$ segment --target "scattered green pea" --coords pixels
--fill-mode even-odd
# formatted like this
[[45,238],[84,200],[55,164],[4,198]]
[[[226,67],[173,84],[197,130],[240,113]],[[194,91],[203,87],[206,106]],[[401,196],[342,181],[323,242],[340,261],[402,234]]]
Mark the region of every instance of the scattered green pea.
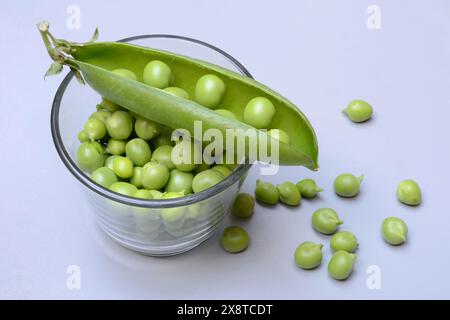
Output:
[[355,252],[358,246],[358,243],[356,237],[351,232],[345,231],[340,231],[333,235],[331,239],[330,244],[331,248],[335,251],[343,250],[351,253]]
[[382,233],[384,240],[388,243],[392,245],[401,245],[406,241],[407,237],[408,229],[406,223],[402,220],[396,217],[388,217],[383,221],[382,226]]
[[331,277],[337,280],[345,280],[351,275],[356,258],[355,254],[346,251],[340,250],[335,252],[329,262],[328,267],[328,271]]
[[277,186],[280,201],[288,205],[292,206],[296,206],[300,205],[301,201],[301,195],[296,185],[291,182],[283,182],[283,183]]
[[90,141],[89,137],[87,136],[85,131],[83,130],[81,130],[78,134],[78,138],[79,142],[83,143],[84,142]]
[[77,150],[77,162],[79,167],[83,170],[91,173],[98,168],[102,167],[104,162],[104,151],[102,146],[98,142],[94,141],[88,141],[90,142],[85,142],[80,145]]
[[138,189],[133,185],[129,183],[125,182],[115,182],[108,188],[111,190],[118,193],[128,196],[133,197],[136,193]]
[[256,181],[255,196],[256,200],[266,204],[273,205],[278,203],[280,196],[278,189],[272,184],[259,179]]
[[226,89],[224,82],[218,76],[211,74],[206,74],[199,79],[196,84],[195,89],[195,101],[204,106],[210,108],[215,109],[221,102],[225,93]]
[[399,183],[398,187],[397,188],[397,197],[399,201],[405,204],[412,206],[416,206],[420,204],[422,199],[421,190],[418,184],[414,181],[410,179],[408,179]]
[[267,131],[268,135],[269,135],[274,138],[285,144],[290,144],[290,138],[288,134],[284,131],[280,129],[272,129]]
[[116,158],[114,158],[113,163],[113,170],[114,172],[118,177],[126,179],[132,177],[133,173],[133,167],[134,169],[133,163],[130,159],[126,157],[119,156]]
[[163,62],[158,60],[153,60],[146,65],[143,72],[143,82],[148,85],[154,87],[162,89],[169,87],[173,77],[172,72],[169,66]]
[[146,141],[140,138],[135,138],[127,142],[125,152],[126,150],[126,156],[132,161],[134,165],[138,166],[142,166],[151,160],[151,150],[149,146]]
[[177,192],[182,193],[185,195],[192,193],[192,184],[194,177],[191,172],[184,172],[177,169],[173,169],[175,170],[170,171],[169,179],[165,187],[165,192]]
[[162,189],[166,184],[169,178],[169,170],[164,164],[155,162],[149,162],[143,166],[143,170],[142,179],[142,183],[145,188],[150,190],[154,189],[155,190]]
[[236,226],[232,226],[224,229],[221,238],[221,245],[224,250],[230,253],[236,253],[244,251],[248,247],[249,243],[249,237],[247,232],[243,228]]
[[140,117],[138,117],[135,122],[134,127],[137,136],[145,140],[149,140],[153,138],[158,135],[161,131],[161,126],[157,123],[151,120]]
[[370,119],[373,113],[373,109],[371,105],[368,103],[362,100],[353,100],[355,101],[351,101],[348,105],[343,111],[348,117],[350,120],[357,123],[364,122]]
[[102,121],[95,118],[92,118],[87,120],[84,126],[84,131],[87,136],[90,140],[97,140],[101,139],[105,136],[106,132],[106,128],[104,123]]
[[112,70],[112,72],[116,74],[131,80],[137,80],[135,73],[127,69],[120,68]]
[[257,97],[250,100],[246,106],[244,110],[244,114],[243,116],[244,122],[254,127],[259,129],[268,128],[276,112],[275,108],[271,101],[264,97]]
[[101,167],[97,169],[91,174],[90,178],[98,184],[106,188],[108,188],[114,183],[118,181],[117,177],[116,176],[112,170],[106,167]]
[[133,174],[131,178],[130,179],[130,183],[134,185],[138,188],[142,188],[143,184],[142,181],[143,172],[143,168],[141,167],[134,167],[133,170]]
[[192,182],[192,188],[194,193],[198,193],[212,187],[220,182],[224,179],[224,177],[220,172],[210,169],[204,171],[197,174],[194,178]]
[[178,87],[168,87],[162,90],[170,94],[181,98],[188,99],[189,99],[189,96],[187,92],[183,89]]
[[126,143],[126,141],[110,138],[107,144],[106,151],[108,153],[112,155],[121,155],[125,153]]
[[313,269],[317,267],[321,264],[322,258],[322,250],[323,246],[322,244],[318,244],[311,242],[302,242],[296,249],[294,255],[295,262],[297,266],[303,269],[308,270]]
[[216,109],[215,112],[223,116],[224,117],[235,120],[237,119],[234,113],[226,109]]
[[328,208],[322,208],[315,211],[312,216],[311,221],[312,225],[314,229],[321,233],[326,234],[333,234],[343,222],[339,218],[335,210]]
[[132,123],[132,119],[128,112],[124,111],[115,111],[111,116],[107,118],[106,122],[106,126],[108,134],[114,139],[123,140],[127,139],[130,135],[133,129]]
[[232,207],[232,211],[231,211],[233,215],[239,218],[248,218],[253,214],[255,202],[253,197],[250,195],[246,193],[239,193],[235,200]]
[[354,197],[358,194],[360,190],[360,186],[363,180],[364,176],[357,177],[351,174],[347,173],[345,174],[341,174],[336,177],[334,181],[334,189],[336,194],[342,197]]
[[305,179],[300,181],[296,184],[296,185],[302,196],[302,197],[310,199],[315,197],[319,192],[323,191],[323,189],[317,186],[316,182],[312,179]]

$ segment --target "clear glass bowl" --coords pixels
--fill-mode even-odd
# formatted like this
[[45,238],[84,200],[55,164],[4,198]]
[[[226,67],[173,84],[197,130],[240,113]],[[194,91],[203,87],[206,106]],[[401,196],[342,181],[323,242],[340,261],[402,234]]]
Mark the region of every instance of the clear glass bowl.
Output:
[[[95,107],[101,97],[88,86],[81,86],[70,72],[62,82],[58,89],[53,102],[51,117],[51,130],[56,149],[66,167],[81,184],[91,205],[98,225],[112,238],[125,247],[147,255],[163,256],[181,253],[191,249],[210,237],[230,210],[232,203],[240,188],[251,165],[241,165],[229,176],[219,184],[203,192],[181,198],[162,200],[141,200],[117,194],[95,183],[76,165],[75,156],[78,145],[77,134],[90,114],[95,111]],[[201,41],[180,36],[166,35],[145,35],[120,40],[135,44],[165,50],[208,61],[251,77],[250,73],[234,58],[220,49]]]

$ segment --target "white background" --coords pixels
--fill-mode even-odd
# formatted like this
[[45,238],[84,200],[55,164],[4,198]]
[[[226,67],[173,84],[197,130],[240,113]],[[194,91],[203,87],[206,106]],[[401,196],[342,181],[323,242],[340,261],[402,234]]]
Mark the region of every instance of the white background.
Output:
[[[450,213],[448,209],[450,170],[449,132],[450,72],[450,1],[368,1],[364,0],[344,1],[128,1],[2,1],[0,5],[1,48],[0,105],[0,219],[0,298],[191,298],[275,299],[354,298],[450,298]],[[278,91],[300,106],[311,121],[318,135],[321,170],[315,174],[302,167],[284,167],[278,176],[267,178],[274,183],[313,176],[325,190],[319,198],[292,209],[279,205],[269,210],[257,205],[255,215],[248,222],[230,221],[247,227],[252,244],[245,253],[230,255],[220,249],[217,235],[189,253],[169,258],[150,258],[133,253],[112,242],[93,223],[80,186],[62,164],[52,144],[49,122],[51,101],[62,76],[42,80],[49,61],[35,26],[40,19],[48,19],[56,36],[78,41],[87,40],[96,26],[100,28],[101,40],[112,40],[140,34],[165,33],[189,36],[209,42],[225,50],[242,62],[257,79]],[[330,254],[327,237],[318,235],[310,226],[309,220],[313,210],[324,206],[336,208],[345,224],[341,228],[353,231],[359,237],[360,247],[354,274],[347,282],[337,282],[328,277],[326,267]],[[295,247],[306,239],[325,243],[323,264],[319,269],[307,272],[297,268],[292,260]],[[408,223],[410,232],[407,244],[401,247],[390,247],[381,240],[380,225],[385,216],[397,215]],[[332,191],[332,180],[343,171],[366,175],[361,194],[353,200],[339,199]],[[423,204],[416,209],[397,203],[395,192],[397,183],[406,178],[417,179],[423,190]],[[366,99],[376,108],[373,120],[360,126],[352,123],[340,112],[349,100],[357,98]],[[376,3],[381,9],[381,30],[368,30],[366,7]],[[66,8],[73,3],[81,8],[81,30],[68,30]],[[81,267],[81,290],[68,290],[66,269],[70,264]],[[369,290],[366,284],[370,264],[381,267],[381,290]],[[254,167],[242,190],[252,194],[259,170]]]

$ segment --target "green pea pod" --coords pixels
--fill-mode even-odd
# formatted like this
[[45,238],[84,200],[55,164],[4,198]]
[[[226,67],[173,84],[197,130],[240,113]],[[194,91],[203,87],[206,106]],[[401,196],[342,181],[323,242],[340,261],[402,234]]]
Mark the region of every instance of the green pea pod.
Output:
[[[279,165],[302,165],[313,170],[317,169],[318,146],[315,134],[308,120],[295,105],[274,91],[250,78],[213,64],[173,53],[125,43],[109,42],[92,42],[81,44],[55,39],[48,31],[48,23],[40,23],[38,27],[51,57],[58,63],[67,65],[75,72],[80,80],[81,76],[92,88],[105,98],[126,108],[135,113],[169,127],[187,129],[192,135],[194,131],[194,121],[202,121],[202,129],[219,129],[226,141],[225,129],[258,130],[242,122],[243,111],[248,101],[255,97],[266,97],[273,102],[277,110],[269,128],[282,128],[290,137],[290,145],[279,142]],[[196,80],[205,74],[215,74],[224,81],[228,92],[218,107],[232,111],[236,116],[237,120],[228,118],[191,100],[180,98],[142,83],[142,72],[146,64],[153,60],[159,60],[168,64],[175,75],[172,85],[183,88],[192,97],[194,93]],[[138,81],[131,80],[110,71],[118,68],[125,68],[132,71],[137,75]],[[267,141],[268,149],[274,142],[274,138],[268,136]]]

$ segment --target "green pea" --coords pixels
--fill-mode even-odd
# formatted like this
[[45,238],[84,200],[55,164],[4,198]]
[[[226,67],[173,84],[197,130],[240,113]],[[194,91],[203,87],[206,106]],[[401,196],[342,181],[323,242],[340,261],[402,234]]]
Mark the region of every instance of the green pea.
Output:
[[98,142],[94,141],[88,141],[90,142],[85,142],[80,145],[77,150],[77,162],[80,168],[85,171],[91,173],[98,168],[103,166],[104,160],[104,151],[102,146]]
[[154,199],[162,199],[162,198],[164,194],[161,192],[157,190],[148,190]]
[[364,122],[370,119],[373,113],[373,109],[371,105],[368,103],[362,100],[353,100],[355,101],[351,101],[348,105],[343,111],[349,118],[352,121],[357,123]]
[[115,158],[120,157],[117,155],[112,155],[108,157],[107,157],[105,161],[104,162],[104,166],[112,170],[113,170],[113,162]]
[[84,131],[87,136],[90,140],[97,140],[101,139],[105,136],[106,132],[106,128],[104,123],[100,120],[93,118],[92,118],[88,120],[87,121],[84,126]]
[[135,138],[127,142],[125,152],[126,150],[126,156],[137,166],[142,166],[151,160],[151,151],[149,146],[146,141],[140,138]]
[[215,109],[221,102],[225,93],[226,89],[224,82],[218,76],[211,74],[206,74],[199,79],[196,84],[195,89],[195,101],[204,106],[210,108]]
[[343,250],[351,253],[355,252],[358,246],[358,243],[356,237],[351,232],[345,231],[340,231],[333,235],[330,241],[330,245],[333,250],[336,251]]
[[163,62],[158,60],[153,60],[146,65],[143,72],[143,82],[148,85],[161,89],[165,88],[169,86],[172,79],[172,72],[169,66]]
[[203,163],[199,165],[191,172],[195,175],[206,170],[210,169],[212,165],[210,164],[208,164],[204,162],[201,162]]
[[92,113],[89,119],[97,119],[101,121],[106,125],[106,120],[110,117],[112,113],[109,111],[99,110],[101,111],[97,111],[93,113]]
[[153,199],[153,195],[152,194],[149,190],[143,189],[139,189],[132,195],[136,198],[145,199]]
[[344,197],[353,197],[358,194],[360,190],[360,186],[363,180],[363,175],[357,177],[351,174],[347,173],[348,174],[342,174],[337,176],[334,181],[334,189],[337,195]]
[[[185,172],[189,172],[193,170],[199,165],[195,163],[195,153],[197,148],[195,144],[187,140],[183,140],[175,145],[172,150],[171,159],[177,169]],[[190,158],[188,153],[185,157],[185,152],[190,152]]]
[[116,74],[131,80],[133,80],[137,81],[137,77],[134,72],[131,71],[127,69],[123,69],[119,68],[111,71]]
[[235,120],[237,119],[234,113],[226,109],[216,109],[215,112],[223,116],[224,117]]
[[148,119],[143,118],[139,116],[135,122],[134,128],[137,136],[145,140],[149,140],[153,138],[158,135],[161,131],[161,126],[157,123]]
[[285,182],[277,186],[280,201],[288,205],[295,206],[296,206],[300,205],[301,201],[301,194],[296,185],[291,182]]
[[173,163],[171,158],[173,147],[174,146],[166,145],[161,145],[153,151],[152,155],[151,160],[154,161],[161,163],[167,166],[169,170],[173,170],[175,167],[174,163]]
[[178,87],[168,87],[162,90],[170,94],[181,98],[188,99],[189,99],[189,96],[187,92],[183,89]]
[[111,113],[123,109],[122,107],[102,97],[101,103],[97,104],[97,110],[101,112],[107,112]]
[[296,184],[296,185],[302,196],[302,197],[310,199],[315,197],[319,192],[323,191],[323,189],[317,186],[316,182],[312,179],[305,179],[300,181]]
[[244,117],[243,115],[244,122],[256,128],[260,129],[269,127],[276,112],[275,108],[271,101],[264,97],[257,97],[250,100],[246,106],[244,110]]
[[416,206],[420,204],[422,199],[421,190],[418,184],[414,181],[410,179],[408,179],[401,182],[400,183],[397,188],[397,197],[399,201],[405,204],[412,206]]
[[192,173],[188,172],[184,172],[177,169],[173,169],[175,170],[170,171],[169,179],[165,187],[165,191],[168,192],[177,192],[182,193],[185,195],[192,193],[192,182],[194,177]]
[[78,134],[77,139],[78,137],[79,142],[83,143],[84,142],[90,141],[89,137],[87,136],[85,131],[83,130],[81,130]]
[[194,193],[198,193],[212,187],[220,182],[224,179],[224,177],[220,172],[210,169],[209,169],[202,172],[201,172],[195,176],[192,182],[192,188]]
[[313,269],[317,267],[321,264],[322,258],[322,250],[323,246],[322,244],[318,244],[311,242],[302,242],[296,249],[294,255],[295,262],[297,266],[303,269],[308,270]]
[[[185,208],[181,207],[176,207],[172,208],[162,209],[161,215],[164,225],[168,228],[172,229],[176,229],[180,228],[183,224],[185,220],[186,216],[186,212]],[[179,192],[168,192],[162,195],[162,199],[170,199],[179,198],[184,196],[184,194]]]
[[167,167],[163,164],[155,162],[149,162],[144,165],[143,169],[142,180],[143,186],[147,189],[152,190],[152,189],[156,190],[161,189],[165,186],[169,178],[169,171]]
[[117,177],[116,176],[112,170],[106,167],[101,167],[97,169],[91,174],[90,178],[98,184],[106,188],[108,188],[114,183],[118,181]]
[[247,232],[243,228],[236,226],[231,226],[224,229],[220,240],[222,248],[226,251],[230,253],[236,253],[244,251],[248,247],[249,243],[249,237]]
[[248,218],[253,214],[255,202],[253,197],[250,195],[246,193],[239,193],[234,202],[232,207],[232,211],[231,211],[233,215],[239,218]]
[[258,179],[256,182],[255,194],[255,198],[259,201],[266,204],[273,205],[278,203],[280,195],[278,189],[272,184]]
[[268,134],[269,135],[274,138],[285,144],[290,144],[290,138],[288,134],[284,131],[280,129],[272,129],[267,132]]
[[229,168],[224,165],[216,165],[211,168],[211,169],[219,172],[225,177],[229,176],[232,172]]
[[402,220],[396,217],[388,217],[383,221],[382,226],[382,233],[384,240],[388,243],[392,245],[401,245],[406,241],[407,237],[408,229],[406,223]]
[[115,111],[106,121],[106,126],[108,133],[112,138],[120,140],[124,140],[128,138],[131,133],[133,128],[132,123],[132,119],[128,112],[124,111]]
[[133,170],[133,174],[131,178],[130,179],[130,183],[134,185],[138,188],[142,188],[143,185],[142,182],[143,168],[141,167],[134,167]]
[[355,254],[346,251],[340,250],[335,252],[329,262],[328,267],[328,271],[331,277],[337,280],[345,280],[351,275],[356,258]]
[[339,218],[337,214],[333,209],[329,208],[322,208],[315,211],[312,216],[311,221],[312,225],[314,229],[321,233],[326,234],[333,234],[343,222]]
[[126,143],[126,141],[110,138],[107,144],[106,151],[108,153],[114,155],[121,155],[125,153]]
[[108,188],[111,190],[117,193],[122,194],[127,196],[132,197],[136,194],[137,190],[137,188],[133,185],[129,183],[125,182],[115,182]]
[[134,169],[133,163],[130,159],[126,157],[119,156],[113,160],[113,170],[114,172],[118,177],[126,179],[132,177],[133,173],[133,167]]
[[168,145],[173,146],[174,144],[174,143],[171,139],[171,133],[169,132],[163,131],[151,140],[151,142],[154,148],[155,149],[163,145]]

